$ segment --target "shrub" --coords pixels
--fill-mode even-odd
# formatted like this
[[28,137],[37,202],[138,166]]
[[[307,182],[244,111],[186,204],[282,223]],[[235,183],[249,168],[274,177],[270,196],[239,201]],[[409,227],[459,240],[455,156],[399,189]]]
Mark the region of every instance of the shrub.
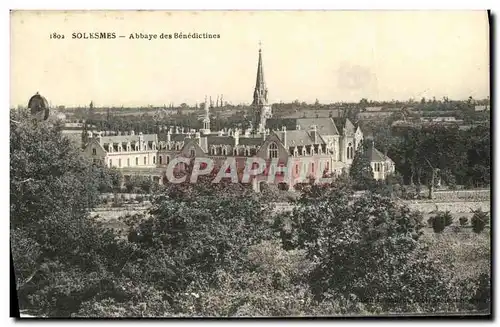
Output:
[[438,213],[436,216],[432,217],[432,227],[435,233],[440,233],[445,229],[446,225],[446,219],[444,215]]
[[476,211],[475,210],[473,216],[471,220],[472,228],[475,233],[479,233],[484,230],[488,220],[488,214],[480,209]]
[[445,212],[441,214],[444,216],[445,224],[445,226],[450,226],[453,222],[453,218],[450,212],[448,211]]
[[461,226],[466,226],[468,222],[468,218],[464,216],[463,216],[459,218],[459,222]]

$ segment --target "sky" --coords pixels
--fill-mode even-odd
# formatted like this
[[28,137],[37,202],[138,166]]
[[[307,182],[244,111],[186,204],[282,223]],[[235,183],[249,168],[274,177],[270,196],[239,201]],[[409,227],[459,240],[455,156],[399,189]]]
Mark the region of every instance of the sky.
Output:
[[[298,101],[329,103],[341,101],[358,101],[362,98],[373,100],[404,100],[447,96],[451,99],[486,98],[489,94],[489,25],[486,11],[201,11],[197,12],[129,11],[13,11],[11,15],[10,106],[26,105],[30,97],[38,91],[53,105],[87,106],[92,100],[95,106],[138,106],[186,103],[190,105],[203,102],[205,97],[223,94],[224,100],[233,104],[251,103],[255,84],[259,45],[261,41],[265,78],[271,103]],[[218,39],[160,39],[160,34],[182,33],[219,33]],[[72,33],[89,33],[93,32],[116,32],[117,39],[72,39]],[[131,33],[157,34],[157,40],[129,39]],[[52,33],[64,34],[64,39],[49,39]]]

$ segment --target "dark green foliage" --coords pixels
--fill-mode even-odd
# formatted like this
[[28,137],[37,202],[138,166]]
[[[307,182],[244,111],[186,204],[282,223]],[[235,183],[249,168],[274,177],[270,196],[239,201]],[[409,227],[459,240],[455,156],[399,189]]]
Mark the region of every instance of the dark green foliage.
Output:
[[419,307],[425,310],[438,310],[443,304],[454,301],[451,297],[449,283],[440,268],[427,258],[425,250],[419,246],[423,216],[411,212],[405,207],[400,207],[387,198],[371,194],[353,200],[348,194],[337,189],[314,193],[308,199],[302,199],[301,205],[290,214],[283,214],[277,223],[285,247],[291,249],[296,248],[305,249],[308,258],[317,262],[310,276],[310,287],[316,299],[325,300],[330,296],[334,298],[343,296],[364,304],[365,308],[396,311]]
[[474,211],[473,217],[471,218],[471,222],[472,228],[475,233],[479,233],[483,231],[488,222],[488,213],[484,212],[481,210],[476,210],[478,211]]
[[468,218],[464,216],[463,216],[459,218],[459,222],[461,226],[466,226],[468,223]]
[[[447,265],[428,258],[428,252],[422,242],[422,215],[399,205],[389,198],[370,192],[353,194],[351,179],[346,175],[337,178],[332,185],[305,185],[293,212],[273,216],[265,195],[252,193],[250,185],[233,184],[226,180],[219,184],[212,184],[213,176],[200,177],[198,184],[185,183],[166,185],[158,192],[137,197],[137,201],[152,200],[152,209],[146,214],[122,217],[128,229],[117,231],[107,230],[99,222],[99,217],[90,217],[87,211],[100,201],[99,190],[112,188],[116,193],[120,178],[114,171],[91,165],[79,156],[56,128],[43,124],[36,125],[22,120],[21,124],[11,123],[11,243],[21,308],[52,317],[154,317],[177,316],[279,316],[361,314],[471,310],[486,310],[490,298],[489,277],[473,278],[461,284],[454,283]],[[374,183],[381,192],[392,183]],[[121,206],[124,197],[117,194],[112,201]],[[148,191],[145,180],[136,187]]]
[[[430,164],[435,168],[440,168],[442,181],[452,190],[458,185],[469,185],[473,187],[486,187],[490,185],[491,156],[490,135],[490,129],[489,124],[482,124],[466,130],[461,130],[456,126],[446,126],[438,125],[405,127],[403,131],[397,132],[393,131],[391,140],[387,146],[387,153],[390,158],[395,161],[397,171],[403,175],[406,184],[421,183],[428,185],[431,181],[432,171]],[[382,136],[374,135],[377,140]],[[380,132],[383,136],[385,132]]]
[[436,214],[438,215],[433,216],[431,221],[432,225],[432,227],[435,233],[439,233],[443,232],[446,226],[446,219],[444,215]]
[[79,303],[91,297],[90,288],[94,287],[102,278],[102,265],[112,267],[121,262],[113,260],[109,256],[119,252],[126,253],[114,240],[114,235],[101,228],[99,224],[88,216],[88,210],[99,202],[99,185],[103,170],[82,158],[78,150],[73,148],[69,140],[61,135],[60,129],[47,123],[32,123],[27,116],[22,113],[17,116],[17,122],[11,122],[10,136],[11,144],[10,169],[11,173],[10,186],[11,194],[10,219],[12,253],[14,262],[18,296],[21,308],[33,308],[52,315],[66,315],[77,310]]
[[352,164],[349,170],[349,175],[353,181],[353,185],[355,190],[369,190],[375,187],[375,181],[373,176],[373,172],[368,155],[368,143],[364,143],[356,150]]

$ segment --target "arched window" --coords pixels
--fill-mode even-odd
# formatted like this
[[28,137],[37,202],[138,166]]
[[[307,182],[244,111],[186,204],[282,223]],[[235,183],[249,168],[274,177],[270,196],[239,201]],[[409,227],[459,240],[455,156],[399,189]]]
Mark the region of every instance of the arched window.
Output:
[[347,159],[353,159],[353,148],[352,143],[349,143],[347,149]]
[[95,155],[96,155],[96,148],[93,148],[92,150],[92,154]]
[[268,148],[268,157],[271,158],[278,158],[278,146],[274,142],[270,144]]
[[314,173],[314,169],[315,167],[314,163],[311,163],[311,172]]
[[216,149],[217,148],[213,147],[211,149],[211,154],[214,155],[216,154]]
[[156,162],[156,156],[153,156],[153,164],[157,163]]
[[147,163],[147,158],[148,157],[144,156],[144,165],[148,164]]
[[159,164],[162,164],[162,157],[160,154],[159,159]]
[[223,148],[222,149],[222,155],[227,156],[227,148],[225,147]]
[[251,154],[251,152],[249,148],[246,148],[245,150],[245,154],[246,156],[250,156]]
[[166,156],[166,163],[168,166],[170,159],[170,157],[168,156]]
[[135,163],[137,167],[139,164],[139,160],[137,156],[136,158],[136,163]]
[[127,166],[130,166],[130,158],[128,158],[127,161]]
[[191,157],[195,157],[196,156],[196,152],[194,148],[191,148],[190,151],[190,155]]

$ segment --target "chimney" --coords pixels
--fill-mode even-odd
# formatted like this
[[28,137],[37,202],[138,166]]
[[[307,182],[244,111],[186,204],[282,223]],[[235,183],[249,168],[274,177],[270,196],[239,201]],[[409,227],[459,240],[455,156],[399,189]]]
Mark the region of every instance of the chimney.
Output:
[[283,142],[285,149],[287,146],[287,137],[286,126],[282,126],[283,138]]
[[239,145],[239,131],[237,130],[235,130],[233,135],[234,139],[234,145],[235,147]]
[[311,128],[311,133],[310,133],[313,139],[314,139],[314,143],[316,144],[318,143],[317,134],[317,127],[316,125],[312,125]]

